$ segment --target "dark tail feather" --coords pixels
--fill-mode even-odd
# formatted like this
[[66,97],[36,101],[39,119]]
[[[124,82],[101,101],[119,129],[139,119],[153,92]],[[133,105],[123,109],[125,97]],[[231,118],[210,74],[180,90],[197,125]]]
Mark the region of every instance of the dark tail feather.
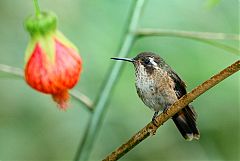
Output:
[[193,139],[198,139],[200,138],[200,134],[198,128],[197,130],[196,119],[196,114],[193,108],[189,106],[186,106],[186,107],[172,117],[173,120],[178,129],[182,135],[185,139],[191,141]]

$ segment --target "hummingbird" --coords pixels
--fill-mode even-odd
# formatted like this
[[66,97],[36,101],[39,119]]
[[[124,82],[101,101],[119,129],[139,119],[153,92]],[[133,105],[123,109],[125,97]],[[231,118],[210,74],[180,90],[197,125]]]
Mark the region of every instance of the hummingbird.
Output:
[[[152,52],[143,52],[132,58],[117,58],[115,57],[110,59],[125,61],[130,62],[134,65],[135,73],[135,84],[138,96],[140,97],[144,104],[154,111],[154,116],[153,114],[152,121],[154,125],[155,119],[160,111],[166,111],[170,106],[187,93],[186,86],[184,82],[168,64],[158,55]],[[194,139],[200,139],[200,134],[198,129],[196,123],[197,116],[195,111],[191,105],[188,105],[173,116],[172,119],[181,134],[186,140],[190,141]]]

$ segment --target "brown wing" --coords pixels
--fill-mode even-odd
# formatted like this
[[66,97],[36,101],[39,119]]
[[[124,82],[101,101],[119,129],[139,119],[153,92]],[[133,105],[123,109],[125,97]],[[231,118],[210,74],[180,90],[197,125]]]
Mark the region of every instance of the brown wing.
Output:
[[[192,140],[193,138],[198,139],[199,139],[200,135],[196,125],[196,113],[193,108],[193,107],[188,105],[172,117],[173,120],[178,129],[184,138],[188,140]],[[185,95],[187,93],[185,84],[175,72],[171,70],[172,72],[169,73],[170,76],[173,80],[175,84],[174,90],[179,100],[183,95]]]
[[170,71],[172,72],[169,72],[169,75],[173,80],[175,84],[175,88],[174,89],[176,94],[179,100],[179,98],[180,98],[187,93],[186,89],[186,85],[174,71]]

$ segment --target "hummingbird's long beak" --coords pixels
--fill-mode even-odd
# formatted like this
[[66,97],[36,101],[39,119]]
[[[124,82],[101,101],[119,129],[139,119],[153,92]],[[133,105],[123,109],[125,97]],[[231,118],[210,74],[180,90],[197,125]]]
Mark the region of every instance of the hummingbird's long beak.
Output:
[[114,60],[119,60],[131,62],[134,62],[134,60],[130,58],[110,58]]

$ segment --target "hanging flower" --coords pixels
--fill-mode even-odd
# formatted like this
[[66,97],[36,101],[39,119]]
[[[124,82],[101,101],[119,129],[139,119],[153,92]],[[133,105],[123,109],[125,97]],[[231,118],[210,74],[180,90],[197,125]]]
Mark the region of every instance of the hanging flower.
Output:
[[31,39],[28,45],[25,55],[25,80],[30,86],[36,90],[46,94],[51,94],[53,99],[58,105],[62,109],[66,109],[69,96],[68,90],[74,87],[78,81],[82,68],[82,61],[77,49],[70,41],[65,38],[63,34],[58,31],[56,26],[57,22],[56,16],[52,13],[39,13],[35,16],[31,17],[26,20],[25,26],[28,32],[30,33]]

